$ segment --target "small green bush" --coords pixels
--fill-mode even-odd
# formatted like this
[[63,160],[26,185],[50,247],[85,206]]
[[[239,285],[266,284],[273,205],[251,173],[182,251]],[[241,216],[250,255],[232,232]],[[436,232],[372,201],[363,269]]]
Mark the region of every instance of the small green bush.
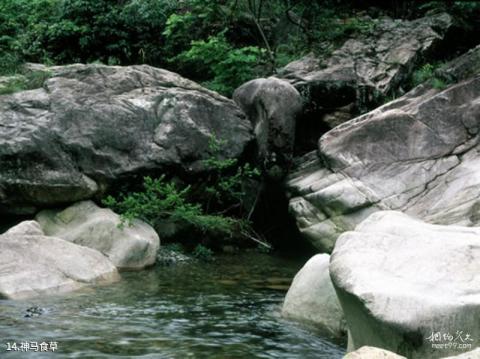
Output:
[[225,208],[235,206],[239,207],[243,206],[243,202],[245,195],[244,185],[248,180],[260,178],[260,171],[248,163],[240,166],[237,159],[224,159],[219,156],[223,147],[227,145],[225,141],[219,140],[213,136],[209,142],[209,158],[203,161],[205,168],[210,173],[201,187],[202,192],[206,194],[207,210],[211,208]]
[[245,181],[257,178],[260,174],[258,170],[254,168],[249,164],[239,165],[237,159],[220,159],[220,152],[225,143],[213,137],[210,141],[210,157],[203,162],[208,174],[205,178],[201,178],[195,186],[195,190],[190,186],[181,187],[162,176],[156,179],[145,177],[142,191],[121,194],[118,198],[107,196],[102,203],[121,215],[121,226],[130,225],[134,219],[141,219],[154,226],[164,220],[187,223],[203,234],[209,235],[213,238],[225,237],[230,238],[247,238],[268,247],[270,246],[257,239],[249,221],[249,217],[253,209],[246,209],[244,202],[245,193],[244,189]]
[[242,186],[245,179],[257,178],[261,173],[249,164],[240,166],[237,159],[225,158],[220,158],[220,152],[225,143],[212,137],[209,143],[210,157],[203,161],[205,168],[209,173],[207,177],[202,180],[199,189],[195,192],[204,194],[195,196],[190,185],[180,188],[173,182],[167,182],[164,175],[156,179],[145,177],[143,184],[143,191],[120,195],[119,199],[109,196],[102,202],[122,215],[123,222],[131,223],[133,219],[138,218],[153,224],[159,219],[167,219],[188,222],[204,232],[215,231],[231,235],[234,229],[238,229],[247,225],[246,221],[239,218],[228,217],[226,208],[234,205],[241,206],[244,194]]
[[8,78],[0,85],[0,95],[10,94],[21,91],[34,89],[42,87],[44,82],[51,76],[51,73],[44,71],[29,71],[22,75],[22,74],[15,75]]
[[413,82],[414,86],[421,84],[430,79],[434,76],[434,71],[436,67],[433,65],[429,63],[423,65],[420,69],[416,70],[413,74]]
[[103,204],[111,208],[115,211],[121,214],[122,225],[126,223],[130,225],[134,219],[139,218],[154,226],[158,220],[167,219],[175,221],[186,222],[205,233],[210,232],[220,233],[224,235],[231,236],[234,230],[240,223],[235,219],[212,214],[206,214],[203,210],[200,204],[188,202],[187,196],[190,190],[189,186],[179,190],[174,183],[165,181],[165,177],[161,176],[160,178],[154,179],[145,176],[143,186],[145,191],[139,192],[135,192],[120,196],[118,200],[111,196],[109,196],[103,200]]
[[210,249],[200,244],[198,244],[194,249],[192,253],[192,256],[197,259],[204,261],[212,261],[214,258],[214,252]]
[[413,73],[412,78],[412,87],[415,87],[421,84],[426,83],[430,84],[433,88],[441,90],[446,88],[448,86],[449,82],[440,76],[438,74],[438,70],[441,64],[435,64],[427,63]]
[[6,75],[6,76],[18,74],[22,70],[23,63],[20,57],[15,53],[3,52],[0,56],[0,75]]

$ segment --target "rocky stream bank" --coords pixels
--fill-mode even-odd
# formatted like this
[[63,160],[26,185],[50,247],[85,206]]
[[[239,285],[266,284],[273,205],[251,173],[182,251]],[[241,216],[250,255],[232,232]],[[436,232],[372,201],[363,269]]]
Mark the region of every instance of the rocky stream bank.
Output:
[[[424,82],[409,89],[414,69],[446,47],[453,19],[445,12],[412,21],[380,19],[373,34],[349,40],[322,62],[311,55],[285,66],[275,77],[251,80],[237,89],[231,100],[169,71],[145,65],[117,66],[75,64],[66,66],[27,65],[32,70],[48,73],[41,87],[0,96],[0,214],[18,220],[0,236],[0,302],[61,295],[99,285],[121,285],[122,273],[150,269],[156,262],[160,246],[159,230],[139,220],[123,227],[119,215],[100,205],[104,196],[147,175],[169,174],[191,183],[205,175],[210,138],[217,137],[229,143],[218,154],[223,158],[241,160],[249,158],[260,166],[264,180],[285,203],[285,208],[267,209],[257,216],[274,222],[295,221],[297,237],[290,239],[309,243],[317,252],[295,276],[281,308],[282,317],[299,322],[332,341],[348,341],[348,358],[479,358],[480,334],[480,70],[480,46],[442,65]],[[332,355],[344,355],[337,348]]]

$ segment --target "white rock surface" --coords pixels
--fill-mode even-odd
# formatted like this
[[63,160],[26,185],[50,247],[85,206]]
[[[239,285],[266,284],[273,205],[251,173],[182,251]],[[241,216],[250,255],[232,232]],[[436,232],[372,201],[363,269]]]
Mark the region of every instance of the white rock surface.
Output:
[[331,252],[336,239],[341,233],[350,230],[375,211],[384,210],[398,210],[431,223],[480,226],[480,64],[480,46],[458,59],[458,63],[471,65],[457,68],[453,65],[445,66],[443,71],[460,82],[443,89],[438,89],[426,84],[418,87],[407,94],[364,115],[343,124],[324,134],[319,141],[318,156],[314,153],[304,157],[304,162],[290,178],[288,184],[291,197],[290,210],[295,217],[301,233],[321,251]]
[[363,346],[357,350],[349,353],[345,355],[343,359],[407,359],[403,356],[401,356],[389,351],[384,350],[379,348],[368,346]]
[[141,221],[134,221],[130,227],[127,223],[122,228],[118,226],[121,222],[120,217],[109,209],[101,208],[91,201],[84,201],[75,204],[61,211],[51,210],[41,211],[36,217],[46,235],[55,236],[76,244],[96,249],[105,255],[118,269],[141,269],[155,263],[156,257],[160,244],[159,238],[155,231],[147,224]]
[[19,224],[0,236],[0,298],[21,299],[42,295],[49,295],[67,292],[81,288],[89,284],[109,283],[119,279],[118,273],[114,265],[98,251],[77,245],[58,238],[45,236],[41,232],[40,226],[35,221],[28,221]]
[[471,351],[455,356],[443,358],[444,359],[480,359],[480,348],[478,348]]
[[326,254],[319,254],[311,258],[296,275],[286,296],[282,309],[282,315],[287,318],[313,325],[319,329],[335,337],[343,337],[346,333],[346,328],[343,313],[334,288],[330,280],[329,267],[330,256]]
[[464,340],[468,333],[473,347],[480,345],[480,228],[470,227],[431,225],[396,211],[381,211],[370,216],[353,231],[342,234],[337,241],[330,263],[330,273],[346,318],[351,336],[349,346],[355,350],[365,345],[384,348],[411,358],[427,359],[460,354],[462,350],[445,348],[439,349],[428,339],[433,333],[450,334],[454,335],[461,330]]
[[6,231],[4,234],[13,235],[44,235],[44,233],[41,228],[38,222],[34,221],[24,221]]

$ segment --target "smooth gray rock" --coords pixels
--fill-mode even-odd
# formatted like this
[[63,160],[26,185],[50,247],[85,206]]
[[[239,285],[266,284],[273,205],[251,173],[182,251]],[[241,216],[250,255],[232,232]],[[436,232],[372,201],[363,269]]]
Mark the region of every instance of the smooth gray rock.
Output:
[[268,169],[275,166],[279,167],[282,172],[286,173],[291,164],[294,150],[296,117],[302,112],[302,98],[296,89],[286,81],[274,77],[251,80],[236,89],[233,95],[234,100],[247,115],[253,126],[258,145],[259,159],[266,168],[268,174]]
[[320,330],[334,337],[343,337],[346,333],[346,324],[341,307],[330,279],[329,268],[330,255],[320,254],[311,258],[296,275],[289,289],[284,301],[282,309],[282,316],[314,326]]
[[433,333],[456,335],[457,331],[463,331],[463,341],[469,334],[472,346],[477,346],[480,341],[480,228],[472,227],[431,225],[396,211],[381,211],[370,216],[352,231],[342,234],[338,239],[330,260],[330,274],[346,318],[350,334],[350,347],[354,349],[367,345],[386,349],[413,359],[426,359],[459,354],[465,351],[454,347],[436,348],[430,338]]
[[118,269],[129,270],[141,269],[154,264],[160,244],[158,234],[147,224],[138,220],[133,221],[131,225],[127,223],[122,227],[118,227],[121,223],[120,216],[109,209],[101,208],[91,201],[84,201],[75,204],[63,210],[45,210],[36,215],[36,219],[46,235],[58,237],[70,242],[95,249],[105,255]]
[[471,351],[461,354],[454,356],[442,358],[445,359],[480,359],[480,348],[478,348]]
[[209,146],[212,136],[227,143],[218,154],[224,158],[238,158],[253,138],[251,125],[239,108],[230,100],[174,73],[145,65],[121,67],[113,66],[78,64],[47,68],[51,76],[37,89],[0,96],[0,211],[18,213],[35,213],[37,208],[70,203],[99,196],[116,181],[125,184],[152,171],[159,172],[172,169],[187,176],[203,171],[203,160],[210,157]]
[[363,346],[357,350],[349,353],[345,355],[343,359],[407,359],[403,356],[401,356],[389,351],[382,349],[374,347],[368,346]]
[[36,296],[57,294],[79,289],[90,284],[100,284],[113,282],[120,278],[114,265],[98,251],[71,243],[59,238],[42,235],[39,225],[33,221],[28,221],[19,224],[0,236],[0,298],[15,299],[22,299]]
[[[351,230],[371,213],[380,210],[398,210],[417,217],[431,223],[473,226],[480,225],[480,150],[478,133],[480,128],[480,69],[473,60],[470,65],[477,75],[466,79],[462,76],[470,76],[471,72],[465,70],[466,64],[459,70],[452,69],[451,64],[445,68],[461,81],[444,89],[436,89],[428,85],[421,85],[402,97],[335,128],[321,137],[318,152],[307,155],[300,166],[290,177],[287,185],[291,196],[290,209],[297,221],[300,231],[320,250],[328,252],[333,248],[336,238],[345,231]],[[475,58],[476,52],[470,52],[467,57]],[[458,63],[465,63],[465,57],[461,57]],[[475,50],[480,54],[480,46]]]

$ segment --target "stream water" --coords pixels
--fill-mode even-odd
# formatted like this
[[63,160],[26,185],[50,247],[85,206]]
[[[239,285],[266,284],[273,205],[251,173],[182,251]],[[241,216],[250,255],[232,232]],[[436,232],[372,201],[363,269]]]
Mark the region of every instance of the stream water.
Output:
[[[326,358],[330,359],[341,358],[345,352],[343,346],[324,339],[316,333],[281,318],[279,314],[280,307],[291,280],[304,261],[293,260],[255,253],[219,256],[214,263],[192,263],[166,267],[158,266],[147,271],[122,273],[122,280],[114,285],[90,288],[71,294],[24,301],[0,300],[0,358],[214,358]],[[56,352],[6,352],[7,344],[26,342],[57,342]],[[43,314],[33,317],[26,317],[27,309],[34,306],[42,308]]]

